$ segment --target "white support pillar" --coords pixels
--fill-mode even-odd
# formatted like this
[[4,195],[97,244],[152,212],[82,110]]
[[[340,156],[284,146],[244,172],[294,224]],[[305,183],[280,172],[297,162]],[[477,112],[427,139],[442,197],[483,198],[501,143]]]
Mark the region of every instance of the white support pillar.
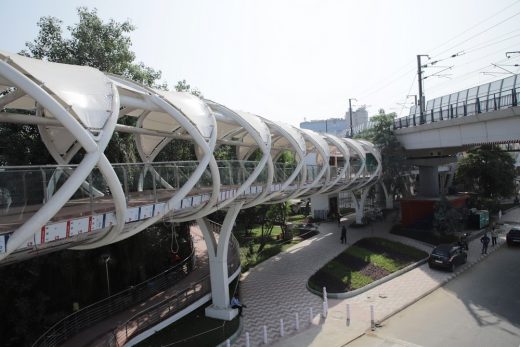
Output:
[[380,183],[385,197],[385,208],[388,209],[392,209],[393,207],[393,196],[389,195],[388,191],[384,182],[381,179]]
[[365,204],[368,193],[370,191],[371,187],[365,187],[360,190],[361,193],[359,199],[353,191],[350,192],[353,199],[353,204],[355,208],[356,220],[356,224],[362,224],[362,222],[364,214],[364,204]]
[[212,296],[212,305],[206,308],[206,316],[213,318],[224,320],[231,320],[238,314],[237,310],[230,307],[227,257],[230,238],[233,226],[236,218],[244,202],[240,202],[231,206],[227,212],[219,235],[218,242],[211,230],[208,220],[204,218],[198,218],[197,221],[202,232],[207,245],[210,267],[210,276]]

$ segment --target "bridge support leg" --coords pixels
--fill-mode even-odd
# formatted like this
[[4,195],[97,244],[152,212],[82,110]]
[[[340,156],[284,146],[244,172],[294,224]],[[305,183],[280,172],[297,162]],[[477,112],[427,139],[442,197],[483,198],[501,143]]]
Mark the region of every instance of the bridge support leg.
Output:
[[384,194],[385,200],[385,208],[388,209],[392,209],[393,207],[393,196],[389,195],[388,191],[384,182],[381,179],[380,184],[381,186]]
[[[367,187],[355,192],[351,191],[350,193],[352,197],[353,201],[354,209],[355,207],[356,224],[361,224],[363,223],[364,211],[364,207],[368,193],[369,192],[371,187]],[[361,192],[360,193],[359,199],[356,195],[357,192]]]
[[228,250],[232,229],[236,218],[243,204],[242,202],[230,207],[226,214],[218,239],[216,238],[209,221],[205,218],[198,218],[197,221],[206,241],[208,252],[210,268],[211,293],[212,297],[212,305],[206,308],[206,316],[223,320],[231,320],[237,315],[238,311],[230,307],[228,266],[227,262]]

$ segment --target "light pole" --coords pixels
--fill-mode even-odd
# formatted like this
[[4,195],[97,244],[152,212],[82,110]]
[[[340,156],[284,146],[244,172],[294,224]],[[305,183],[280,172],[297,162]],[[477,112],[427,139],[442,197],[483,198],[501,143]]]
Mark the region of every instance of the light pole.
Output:
[[352,110],[351,101],[353,100],[357,101],[357,99],[353,98],[349,98],[349,108],[350,126],[350,138],[353,138],[353,129],[352,114]]
[[109,275],[108,264],[111,258],[110,259],[110,255],[103,255],[102,258],[105,264],[106,274],[107,286],[107,290],[108,296],[109,298],[111,294],[110,287]]
[[427,66],[426,65],[422,65],[421,61],[421,57],[426,57],[429,59],[429,55],[417,55],[417,63],[418,85],[419,91],[418,100],[420,108],[420,122],[424,121],[423,120],[424,112],[425,109],[424,106],[423,87],[422,68]]

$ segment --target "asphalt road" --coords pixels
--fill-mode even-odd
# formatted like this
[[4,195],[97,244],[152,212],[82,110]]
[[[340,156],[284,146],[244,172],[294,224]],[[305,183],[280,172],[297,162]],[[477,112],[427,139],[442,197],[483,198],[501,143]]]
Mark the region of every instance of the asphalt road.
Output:
[[510,248],[504,246],[483,261],[451,281],[449,283],[383,323],[383,327],[376,330],[373,335],[367,335],[348,344],[349,347],[432,346],[464,347],[487,346],[520,346],[520,247]]

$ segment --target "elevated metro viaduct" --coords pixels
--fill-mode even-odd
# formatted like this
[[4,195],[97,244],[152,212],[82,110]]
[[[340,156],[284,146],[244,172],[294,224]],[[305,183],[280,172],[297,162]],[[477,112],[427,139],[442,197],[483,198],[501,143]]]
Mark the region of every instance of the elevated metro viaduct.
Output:
[[409,116],[396,119],[394,123],[395,134],[407,152],[408,156],[419,169],[420,180],[419,195],[427,197],[434,197],[439,196],[440,189],[447,186],[452,179],[455,170],[440,175],[444,180],[439,181],[439,166],[457,162],[455,154],[485,144],[497,144],[520,143],[520,108],[518,101],[520,94],[520,75],[513,75],[506,78],[477,86],[430,100],[426,104],[425,110],[421,113],[419,106],[411,107]]
[[[0,123],[35,124],[46,148],[56,163],[43,166],[0,167],[1,210],[0,215],[0,263],[4,264],[40,254],[67,248],[81,250],[100,247],[126,239],[165,218],[176,222],[196,220],[205,236],[209,254],[213,305],[207,309],[207,316],[229,320],[237,313],[229,308],[227,254],[233,223],[240,209],[267,203],[279,203],[288,199],[337,194],[341,191],[361,191],[360,212],[368,189],[377,182],[381,174],[381,156],[371,143],[342,138],[300,129],[246,112],[235,111],[215,102],[184,93],[159,90],[89,67],[58,64],[0,52]],[[104,153],[111,138],[117,132],[133,134],[141,163],[111,163]],[[157,156],[173,138],[193,142],[197,161],[183,162],[155,162]],[[227,213],[218,238],[212,232],[206,216],[223,208]],[[235,149],[236,160],[217,161],[212,153],[221,145],[230,145]],[[284,151],[293,152],[295,165],[285,165],[278,160]],[[124,116],[134,117],[137,125],[129,126],[117,122]],[[337,167],[328,163],[332,153],[343,158]],[[262,157],[256,161],[250,158],[259,151]],[[72,160],[79,152],[81,160],[73,165]]]

